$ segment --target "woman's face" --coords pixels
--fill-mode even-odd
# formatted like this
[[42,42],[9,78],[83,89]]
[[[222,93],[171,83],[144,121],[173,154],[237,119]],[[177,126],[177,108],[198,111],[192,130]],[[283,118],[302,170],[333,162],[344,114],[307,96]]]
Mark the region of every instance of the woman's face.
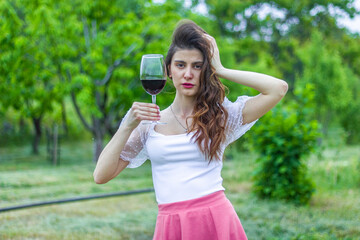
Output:
[[169,69],[171,78],[176,89],[178,94],[186,96],[195,96],[198,92],[200,85],[200,75],[202,70],[203,62],[203,56],[201,52],[197,49],[181,49],[176,51],[172,58],[171,63]]

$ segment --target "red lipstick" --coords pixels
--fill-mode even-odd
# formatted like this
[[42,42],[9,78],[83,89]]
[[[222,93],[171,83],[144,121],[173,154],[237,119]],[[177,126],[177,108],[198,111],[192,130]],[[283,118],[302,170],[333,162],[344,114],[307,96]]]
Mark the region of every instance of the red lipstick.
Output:
[[190,83],[184,83],[181,85],[185,88],[192,88],[194,85]]

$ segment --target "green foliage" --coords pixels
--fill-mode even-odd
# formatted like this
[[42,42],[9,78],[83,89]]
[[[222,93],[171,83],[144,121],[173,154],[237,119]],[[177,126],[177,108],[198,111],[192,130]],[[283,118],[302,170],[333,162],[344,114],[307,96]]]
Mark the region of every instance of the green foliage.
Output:
[[37,7],[31,4],[28,5],[19,1],[15,1],[11,3],[7,1],[3,1],[6,9],[1,8],[1,13],[8,12],[13,13],[6,19],[5,32],[0,38],[5,45],[2,51],[5,53],[6,58],[0,58],[0,72],[2,76],[5,76],[2,83],[2,87],[6,90],[7,94],[1,97],[6,108],[13,107],[22,112],[22,114],[28,117],[41,118],[45,112],[51,112],[54,103],[60,100],[64,93],[58,85],[60,83],[56,81],[56,68],[53,62],[55,57],[52,53],[56,53],[56,41],[60,23],[55,21],[50,15],[54,14],[47,4],[43,4]]
[[296,99],[289,102],[286,106],[282,103],[260,119],[258,126],[254,130],[255,136],[253,140],[254,147],[258,150],[260,155],[258,161],[259,165],[258,169],[254,172],[255,178],[254,191],[259,197],[266,198],[282,199],[294,202],[298,204],[304,204],[308,203],[314,190],[314,186],[307,174],[307,168],[304,162],[306,157],[315,149],[317,137],[319,136],[317,121],[309,118],[311,111],[314,111],[313,104],[314,90],[311,85],[306,85],[304,89],[300,89],[296,91]]
[[[175,24],[182,18],[191,18],[217,39],[223,64],[229,68],[263,72],[286,80],[290,85],[289,97],[296,87],[294,81],[300,79],[301,85],[311,81],[319,91],[315,96],[319,109],[318,114],[330,124],[339,121],[346,132],[350,143],[359,141],[359,126],[356,121],[360,118],[359,105],[359,56],[360,50],[359,37],[348,33],[336,25],[337,16],[330,13],[332,7],[336,7],[339,12],[353,16],[357,13],[351,0],[341,1],[305,1],[294,3],[290,1],[223,1],[219,0],[191,1],[191,7],[182,0],[153,1],[149,0],[118,0],[104,1],[70,0],[59,1],[51,0],[38,1],[2,0],[0,6],[0,115],[5,116],[8,111],[17,112],[6,116],[22,115],[26,125],[32,124],[34,118],[39,120],[42,128],[56,124],[66,126],[71,131],[80,123],[84,127],[76,129],[77,133],[85,129],[92,134],[97,130],[96,138],[102,138],[115,131],[121,118],[130,107],[133,101],[150,101],[150,97],[143,90],[138,80],[139,64],[142,55],[148,53],[166,53]],[[172,101],[174,90],[169,82],[157,99],[161,109]],[[258,92],[226,81],[231,91],[228,98],[234,99],[239,93],[253,95]],[[264,17],[259,12],[263,6],[272,7],[284,13],[282,18],[270,13]],[[210,14],[198,14],[191,9],[201,2],[207,5]],[[0,120],[14,125],[17,119]],[[79,121],[74,119],[69,111],[78,114]],[[79,111],[72,110],[73,101],[77,104]],[[345,96],[338,100],[339,93]],[[355,121],[348,121],[352,117]]]
[[31,140],[32,134],[30,127],[29,129],[30,124],[28,119],[24,118],[19,112],[12,109],[10,109],[3,114],[5,115],[0,115],[0,121],[1,125],[0,130],[0,146],[5,146],[14,145],[25,144]]
[[[234,43],[241,42],[242,47],[235,48],[236,66],[243,61],[256,64],[258,58],[265,58],[270,54],[273,59],[276,71],[280,71],[282,76],[289,84],[289,96],[297,86],[299,80],[300,84],[313,83],[316,89],[315,101],[318,109],[315,114],[322,124],[325,134],[330,124],[337,124],[340,116],[340,123],[347,132],[349,143],[359,141],[357,137],[360,131],[358,124],[349,121],[353,115],[354,120],[359,119],[360,112],[355,110],[359,105],[359,90],[355,91],[360,86],[359,57],[360,50],[359,35],[351,34],[337,25],[337,20],[341,15],[353,17],[360,14],[354,5],[354,1],[349,0],[343,1],[334,0],[326,1],[319,0],[313,1],[288,1],[284,0],[266,1],[259,0],[249,1],[235,1],[205,0],[209,13],[216,23],[216,34],[230,38]],[[200,2],[194,0],[192,5],[196,6]],[[259,52],[267,53],[260,56]]]
[[149,96],[145,94],[138,79],[139,63],[142,55],[148,53],[161,53],[165,55],[175,23],[181,18],[182,3],[177,1],[168,1],[162,4],[156,4],[149,0],[123,1],[82,1],[78,0],[52,1],[11,1],[5,0],[0,3],[0,14],[5,21],[1,21],[0,43],[2,47],[0,57],[0,73],[1,79],[0,92],[8,94],[0,94],[0,111],[5,112],[12,108],[28,118],[37,120],[36,132],[39,140],[45,120],[45,125],[62,124],[67,125],[65,97],[70,96],[79,118],[85,129],[92,133],[97,141],[101,141],[107,133],[113,133],[117,128],[119,122],[133,102]]
[[[346,132],[346,137],[347,143],[352,144],[359,143],[360,141],[360,111],[359,112],[360,106],[360,99],[358,99],[353,101],[347,106],[342,110],[342,112],[340,116],[340,120],[341,124]],[[360,95],[360,91],[358,91],[358,96]]]
[[[264,0],[240,1],[205,0],[211,15],[216,21],[221,34],[239,37],[245,37],[249,36],[264,39],[270,39],[277,40],[282,37],[291,36],[304,40],[308,38],[313,29],[318,29],[328,36],[335,36],[343,31],[336,26],[335,18],[339,16],[331,13],[335,6],[338,13],[351,16],[359,13],[356,9],[352,0],[338,1],[340,0],[330,0],[326,1],[320,0],[293,1],[279,0],[268,1]],[[261,13],[263,6],[272,7],[265,18]],[[281,12],[284,14],[273,14],[271,10]],[[194,5],[198,4],[199,0],[192,0]]]
[[319,112],[330,111],[337,111],[348,105],[352,97],[352,91],[350,83],[352,80],[349,72],[347,68],[343,63],[338,53],[326,47],[326,41],[324,41],[324,36],[317,32],[314,32],[312,36],[312,40],[304,50],[304,48],[297,50],[304,63],[304,70],[302,78],[297,82],[300,86],[307,83],[312,83],[316,89],[315,94],[315,99],[316,106]]
[[314,100],[317,111],[312,114],[322,123],[324,134],[327,134],[328,130],[330,124],[340,120],[342,127],[347,131],[348,137],[347,142],[354,142],[359,141],[358,135],[360,128],[356,120],[360,119],[360,113],[356,110],[360,104],[359,93],[360,95],[359,78],[349,66],[342,59],[339,51],[332,49],[332,42],[327,41],[323,35],[315,31],[312,36],[311,41],[303,47],[298,49],[297,54],[302,60],[304,70],[302,75],[296,83],[296,87],[300,87],[308,83],[314,84],[315,90],[315,96]]
[[350,103],[338,112],[340,119],[341,126],[343,127],[347,134],[347,143],[353,144],[360,143],[360,110],[360,69],[358,66],[360,66],[360,37],[356,38],[349,36],[345,36],[344,39],[339,39],[333,47],[337,48],[343,59],[343,63],[347,69],[347,76],[350,86],[352,90],[352,98]]

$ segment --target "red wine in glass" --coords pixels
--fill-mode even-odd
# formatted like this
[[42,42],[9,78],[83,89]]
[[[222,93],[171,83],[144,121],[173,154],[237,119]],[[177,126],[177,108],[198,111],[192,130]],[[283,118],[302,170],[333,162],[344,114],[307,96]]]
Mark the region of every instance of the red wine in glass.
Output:
[[148,94],[152,95],[156,95],[161,92],[164,87],[166,83],[166,79],[161,80],[155,79],[150,79],[146,80],[141,80],[142,85],[144,89],[145,89]]
[[[167,77],[165,64],[163,56],[160,54],[148,54],[142,56],[141,64],[140,69],[140,78],[142,85],[146,92],[152,96],[152,103],[156,104],[156,95],[160,93],[163,89],[166,83],[166,77]],[[160,122],[155,121],[151,122],[152,123],[157,124],[161,124]],[[142,123],[148,123],[147,121]]]

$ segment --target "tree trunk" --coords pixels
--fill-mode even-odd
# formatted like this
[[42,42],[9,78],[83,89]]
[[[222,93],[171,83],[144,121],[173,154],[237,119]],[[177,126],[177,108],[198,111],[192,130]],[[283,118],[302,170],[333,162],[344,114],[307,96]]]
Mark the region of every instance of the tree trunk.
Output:
[[34,129],[34,136],[33,140],[32,147],[33,154],[38,155],[39,153],[39,145],[41,138],[42,134],[41,127],[41,122],[42,118],[40,117],[37,118],[33,117],[32,117]]
[[105,127],[101,125],[101,120],[95,117],[93,117],[93,123],[94,129],[93,134],[94,138],[93,149],[94,153],[93,157],[93,162],[95,162],[96,163],[103,149],[103,144],[104,132],[103,128]]
[[95,162],[96,163],[102,151],[103,147],[103,139],[101,138],[95,137],[93,145],[94,153],[93,157],[93,162]]
[[66,106],[64,102],[64,101],[61,102],[62,108],[62,126],[64,131],[64,135],[67,136],[68,134],[68,128],[67,119],[66,110]]
[[332,119],[332,111],[330,110],[326,110],[324,114],[322,114],[323,119],[322,124],[322,132],[324,137],[327,137],[328,133],[328,131],[331,119]]
[[19,133],[24,136],[25,135],[27,135],[26,129],[26,125],[23,117],[21,117],[19,121]]
[[53,165],[58,165],[58,159],[59,161],[58,156],[58,127],[55,123],[53,130],[53,146],[52,157],[52,161]]

